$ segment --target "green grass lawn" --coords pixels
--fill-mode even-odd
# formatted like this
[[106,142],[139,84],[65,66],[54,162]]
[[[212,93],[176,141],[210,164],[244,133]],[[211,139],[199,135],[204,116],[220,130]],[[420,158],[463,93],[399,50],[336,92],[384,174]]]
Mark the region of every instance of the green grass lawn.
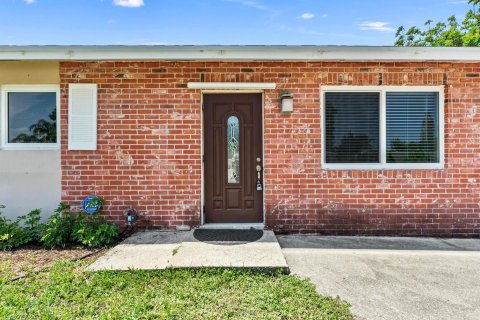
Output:
[[279,275],[270,275],[227,269],[169,270],[157,271],[123,271],[83,272],[84,267],[91,261],[71,262],[65,260],[57,262],[38,273],[30,273],[28,277],[17,281],[9,281],[13,274],[11,261],[0,261],[0,319],[244,319],[352,319],[349,309],[349,305],[334,298],[318,296],[312,283],[293,276]]

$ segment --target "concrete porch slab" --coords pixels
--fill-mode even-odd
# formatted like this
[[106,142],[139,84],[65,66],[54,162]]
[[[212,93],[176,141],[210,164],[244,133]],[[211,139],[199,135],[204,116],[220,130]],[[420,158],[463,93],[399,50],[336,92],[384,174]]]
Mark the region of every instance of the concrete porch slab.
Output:
[[273,231],[264,231],[262,236],[258,241],[235,244],[214,244],[197,240],[194,236],[194,231],[147,231],[137,233],[113,248],[88,267],[88,271],[141,269],[146,270],[174,268],[226,267],[231,268],[247,268],[267,271],[280,270],[288,273],[288,266]]

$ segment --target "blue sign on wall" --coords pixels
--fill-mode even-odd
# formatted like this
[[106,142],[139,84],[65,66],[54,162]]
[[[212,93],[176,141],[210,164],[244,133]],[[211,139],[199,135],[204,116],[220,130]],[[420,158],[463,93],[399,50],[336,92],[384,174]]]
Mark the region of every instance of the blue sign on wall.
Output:
[[95,213],[101,208],[101,204],[98,197],[96,196],[88,196],[83,200],[82,205],[83,210],[88,214],[90,214],[90,215]]

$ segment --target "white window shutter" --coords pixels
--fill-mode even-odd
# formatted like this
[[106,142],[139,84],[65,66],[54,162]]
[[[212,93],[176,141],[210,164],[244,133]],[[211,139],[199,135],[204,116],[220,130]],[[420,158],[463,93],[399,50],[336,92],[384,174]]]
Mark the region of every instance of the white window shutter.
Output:
[[68,121],[68,150],[97,150],[97,84],[69,84],[69,98]]

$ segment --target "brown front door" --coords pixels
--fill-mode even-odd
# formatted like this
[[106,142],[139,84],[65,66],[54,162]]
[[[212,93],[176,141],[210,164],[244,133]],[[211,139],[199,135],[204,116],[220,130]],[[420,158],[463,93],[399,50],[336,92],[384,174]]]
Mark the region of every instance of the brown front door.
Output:
[[[257,186],[258,180],[257,166],[263,166],[262,141],[262,94],[206,94],[204,98],[204,127],[205,222],[210,223],[235,222],[263,222],[263,191],[263,187]],[[259,181],[262,183],[262,173]]]

